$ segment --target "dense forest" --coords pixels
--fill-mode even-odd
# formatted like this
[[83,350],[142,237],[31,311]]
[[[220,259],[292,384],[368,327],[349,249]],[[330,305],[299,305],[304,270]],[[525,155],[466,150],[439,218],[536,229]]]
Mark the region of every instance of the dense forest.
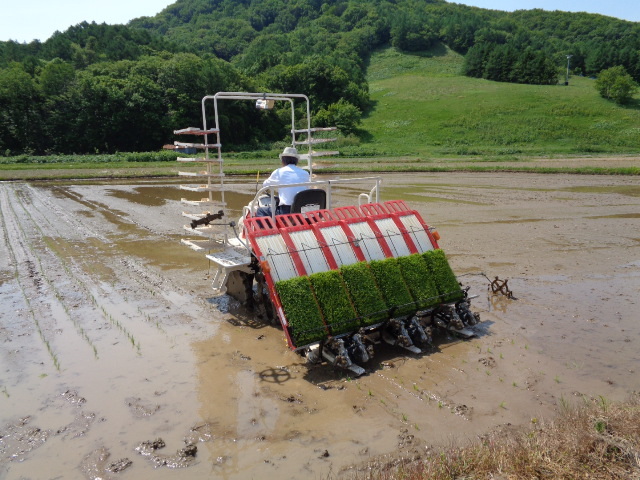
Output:
[[[495,81],[552,85],[562,80],[569,54],[572,73],[593,76],[610,67],[622,66],[636,81],[640,80],[640,24],[599,15],[531,10],[510,13],[464,6],[439,0],[179,0],[154,17],[139,18],[126,25],[81,23],[42,42],[0,42],[0,155],[134,151],[156,150],[172,138],[171,130],[200,124],[200,98],[217,91],[304,92],[311,97],[316,125],[338,125],[343,134],[353,133],[370,104],[366,74],[367,59],[373,50],[387,44],[405,52],[422,52],[443,44],[466,56],[462,74]],[[250,137],[253,147],[284,136],[280,111],[265,112],[260,122],[245,113],[249,106],[235,103],[225,110],[221,123],[231,125],[224,142],[234,145],[246,144]]]

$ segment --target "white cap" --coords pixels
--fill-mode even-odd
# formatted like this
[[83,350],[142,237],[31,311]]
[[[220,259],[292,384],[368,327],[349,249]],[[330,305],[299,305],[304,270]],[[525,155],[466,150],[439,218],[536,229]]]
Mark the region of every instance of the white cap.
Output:
[[286,147],[283,152],[280,156],[279,156],[281,160],[284,157],[292,157],[298,159],[299,159],[299,156],[296,148],[294,147]]

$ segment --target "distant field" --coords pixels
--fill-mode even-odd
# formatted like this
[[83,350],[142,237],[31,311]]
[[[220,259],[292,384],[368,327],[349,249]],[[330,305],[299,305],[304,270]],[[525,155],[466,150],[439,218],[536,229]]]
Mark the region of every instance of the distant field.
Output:
[[594,87],[594,80],[575,76],[570,78],[569,86],[537,86],[502,83],[464,77],[459,74],[464,58],[442,46],[430,56],[401,54],[390,48],[376,51],[371,58],[368,73],[371,97],[377,104],[361,126],[371,136],[361,148],[388,154],[446,157],[455,156],[573,155],[640,152],[640,100],[625,108],[600,98]]
[[[368,77],[374,107],[361,124],[361,138],[345,137],[325,148],[340,151],[340,157],[321,157],[316,160],[319,173],[406,171],[516,171],[525,172],[640,175],[640,97],[624,108],[601,98],[594,88],[594,79],[571,77],[568,85],[538,86],[501,83],[460,76],[463,58],[445,47],[438,47],[430,52],[418,55],[401,54],[391,47],[376,51],[369,60]],[[0,180],[28,179],[165,176],[177,177],[176,153],[158,152],[74,156],[70,155],[0,157]],[[227,174],[265,174],[277,166],[277,157],[285,142],[274,142],[272,150],[240,153],[223,151]]]

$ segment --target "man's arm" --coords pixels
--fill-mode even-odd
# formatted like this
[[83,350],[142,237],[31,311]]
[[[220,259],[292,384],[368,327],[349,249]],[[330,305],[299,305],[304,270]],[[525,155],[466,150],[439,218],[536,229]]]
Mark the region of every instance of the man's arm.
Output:
[[279,185],[280,181],[279,169],[275,169],[272,173],[269,178],[264,181],[263,183],[263,187],[274,185]]

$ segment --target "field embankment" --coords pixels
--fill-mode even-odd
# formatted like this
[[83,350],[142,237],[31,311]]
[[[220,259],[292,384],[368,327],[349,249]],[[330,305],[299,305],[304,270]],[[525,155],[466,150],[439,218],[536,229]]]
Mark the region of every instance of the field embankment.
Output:
[[[319,159],[314,163],[314,172],[320,176],[364,172],[378,173],[425,172],[496,172],[557,173],[593,175],[640,175],[640,155],[617,155],[613,156],[537,157],[499,157],[431,158],[422,158],[409,156],[393,157],[362,157],[354,158],[338,157]],[[50,163],[33,156],[34,162],[9,163],[0,161],[0,180],[36,180],[109,178],[114,179],[141,178],[157,178],[162,177],[178,179],[178,170],[185,170],[175,160],[175,153],[169,158],[159,153],[159,161],[119,161],[117,153],[110,162],[96,161],[90,156],[67,157],[65,161]],[[262,182],[277,165],[277,153],[271,157],[252,159],[230,157],[225,163],[225,174],[230,175],[247,175]]]

